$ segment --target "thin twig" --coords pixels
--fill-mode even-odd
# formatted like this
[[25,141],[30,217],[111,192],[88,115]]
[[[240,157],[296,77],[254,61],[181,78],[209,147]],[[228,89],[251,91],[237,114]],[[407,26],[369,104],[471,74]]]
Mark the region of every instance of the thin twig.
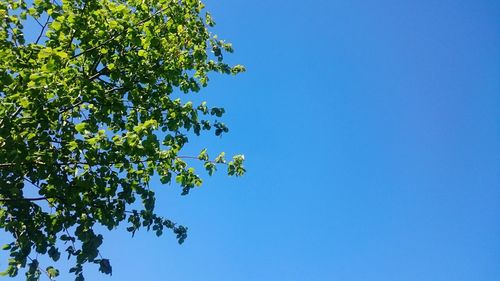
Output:
[[22,109],[22,108],[20,105],[16,110],[11,116],[10,118],[12,119],[16,117]]
[[109,68],[105,67],[93,75],[88,78],[91,82],[92,81],[104,74],[109,70],[107,69]]
[[[53,281],[54,279],[50,276],[48,272],[41,268],[39,262],[38,264],[38,259],[37,261],[37,268],[39,271],[44,273],[49,279],[49,280]],[[26,257],[32,262],[34,262],[34,260],[29,256]]]
[[33,17],[36,22],[41,26],[39,27],[43,27],[43,25],[39,22],[37,18]]
[[193,159],[203,161],[209,162],[215,164],[222,164],[227,165],[227,163],[225,162],[217,162],[214,160],[204,160],[197,158],[199,157],[193,156],[189,156],[179,155],[181,156],[177,156],[176,158],[181,159]]
[[44,197],[38,197],[34,198],[0,198],[0,202],[8,202],[25,201],[40,201],[44,200],[46,201],[52,198]]
[[[22,109],[23,108],[19,106],[16,110],[9,118],[12,119],[16,117]],[[1,119],[0,122],[0,126],[2,125],[4,120],[6,119],[4,118],[5,119]]]
[[41,30],[35,42],[35,44],[39,44],[38,43],[42,36],[46,27],[48,24],[51,17],[49,16],[47,16],[47,19],[44,25],[43,25]]

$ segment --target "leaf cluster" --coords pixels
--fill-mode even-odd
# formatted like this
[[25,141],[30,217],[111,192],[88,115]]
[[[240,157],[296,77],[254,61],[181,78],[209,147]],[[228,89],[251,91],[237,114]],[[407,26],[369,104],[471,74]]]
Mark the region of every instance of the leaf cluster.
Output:
[[[12,235],[12,241],[3,247],[10,252],[9,266],[1,275],[16,276],[20,268],[26,268],[26,280],[37,280],[43,273],[53,280],[60,272],[52,266],[43,268],[31,254],[47,255],[56,263],[64,251],[74,264],[70,271],[75,274],[77,280],[83,280],[83,264],[97,264],[101,273],[112,274],[112,268],[109,260],[102,257],[99,249],[103,242],[103,236],[95,232],[95,226],[100,225],[112,230],[123,224],[128,224],[126,229],[133,234],[141,228],[154,231],[159,237],[167,229],[172,231],[181,244],[187,237],[187,228],[162,217],[155,213],[156,196],[149,184],[153,176],[158,176],[163,184],[174,182],[180,186],[182,196],[203,182],[188,161],[201,161],[208,174],[212,175],[220,165],[225,166],[228,175],[241,176],[245,172],[242,155],[236,155],[227,163],[223,153],[211,161],[205,148],[198,156],[184,156],[180,154],[191,137],[212,131],[218,136],[228,132],[228,128],[220,119],[226,113],[223,108],[209,107],[206,102],[196,105],[189,101],[185,102],[177,94],[197,92],[208,84],[208,73],[236,74],[245,70],[241,65],[230,66],[223,61],[224,54],[233,50],[231,45],[211,34],[209,28],[215,24],[209,13],[203,13],[203,3],[196,0],[35,0],[3,0],[0,6],[0,227]],[[26,24],[38,25],[38,31],[25,29]]]

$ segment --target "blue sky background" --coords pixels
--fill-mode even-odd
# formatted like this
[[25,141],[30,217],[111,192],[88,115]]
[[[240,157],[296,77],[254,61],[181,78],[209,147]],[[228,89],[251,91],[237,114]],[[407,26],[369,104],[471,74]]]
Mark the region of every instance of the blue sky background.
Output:
[[500,2],[483,0],[403,1],[389,0],[273,1],[205,1],[217,24],[214,31],[234,44],[236,52],[227,59],[231,62],[244,64],[249,71],[236,77],[213,76],[212,83],[195,99],[206,99],[210,104],[224,106],[228,112],[225,119],[231,132],[221,138],[208,136],[192,140],[189,148],[196,152],[207,146],[214,156],[219,151],[245,154],[248,173],[240,179],[227,178],[221,173],[205,180],[204,186],[185,197],[180,196],[179,188],[157,184],[158,212],[189,227],[189,237],[181,247],[169,233],[158,239],[153,233],[139,232],[133,240],[126,232],[107,233],[102,255],[111,259],[114,274],[111,278],[98,273],[96,267],[88,267],[85,280],[265,281],[269,280],[306,281],[400,281],[483,281],[500,280]]

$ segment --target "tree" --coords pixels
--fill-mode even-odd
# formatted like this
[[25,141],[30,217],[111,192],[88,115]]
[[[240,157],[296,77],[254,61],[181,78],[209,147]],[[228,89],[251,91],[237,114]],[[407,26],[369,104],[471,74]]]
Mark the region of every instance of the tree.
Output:
[[160,216],[155,211],[155,193],[149,185],[152,176],[158,176],[163,184],[176,181],[185,196],[193,188],[203,183],[189,161],[201,161],[209,176],[222,164],[229,175],[240,176],[245,172],[242,155],[236,155],[227,163],[223,153],[211,160],[205,148],[198,156],[181,156],[182,150],[189,138],[211,130],[217,137],[229,130],[219,119],[225,112],[223,108],[209,107],[205,101],[198,105],[175,98],[207,86],[209,73],[237,74],[245,70],[241,65],[231,66],[223,62],[223,53],[232,52],[232,45],[211,34],[209,30],[214,24],[210,14],[203,12],[203,4],[197,0],[71,0],[33,0],[1,0],[0,5],[0,180],[0,227],[12,236],[12,241],[2,247],[10,253],[9,265],[2,275],[17,276],[19,268],[26,268],[27,280],[37,280],[44,272],[51,280],[60,273],[54,266],[42,267],[33,254],[45,254],[57,263],[63,250],[73,262],[72,270],[78,280],[84,280],[82,265],[95,262],[102,273],[111,274],[112,270],[109,260],[102,257],[99,251],[104,236],[95,232],[95,226],[101,225],[111,230],[124,223],[133,235],[140,228],[152,229],[159,237],[167,229],[172,230],[181,244],[186,237],[186,228]]

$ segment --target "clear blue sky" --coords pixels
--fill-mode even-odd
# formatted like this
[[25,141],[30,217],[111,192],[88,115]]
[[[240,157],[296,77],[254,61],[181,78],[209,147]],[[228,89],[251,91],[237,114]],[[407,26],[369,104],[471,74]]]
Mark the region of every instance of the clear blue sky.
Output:
[[102,255],[111,259],[114,272],[112,278],[99,274],[96,267],[88,267],[87,280],[267,281],[272,280],[301,281],[428,281],[500,281],[500,2],[482,0],[404,1],[390,0],[272,1],[205,1],[217,24],[214,32],[234,43],[236,53],[227,58],[231,62],[244,64],[249,72],[236,77],[213,77],[212,82],[200,95],[210,103],[224,106],[228,112],[225,120],[231,132],[221,138],[207,137],[191,140],[193,152],[207,146],[211,152],[242,153],[246,154],[248,174],[239,179],[226,178],[222,173],[206,180],[203,187],[182,198],[175,186],[158,186],[158,212],[189,227],[189,237],[180,247],[171,234],[157,239],[153,233],[139,232],[133,240],[127,233],[107,233]]

